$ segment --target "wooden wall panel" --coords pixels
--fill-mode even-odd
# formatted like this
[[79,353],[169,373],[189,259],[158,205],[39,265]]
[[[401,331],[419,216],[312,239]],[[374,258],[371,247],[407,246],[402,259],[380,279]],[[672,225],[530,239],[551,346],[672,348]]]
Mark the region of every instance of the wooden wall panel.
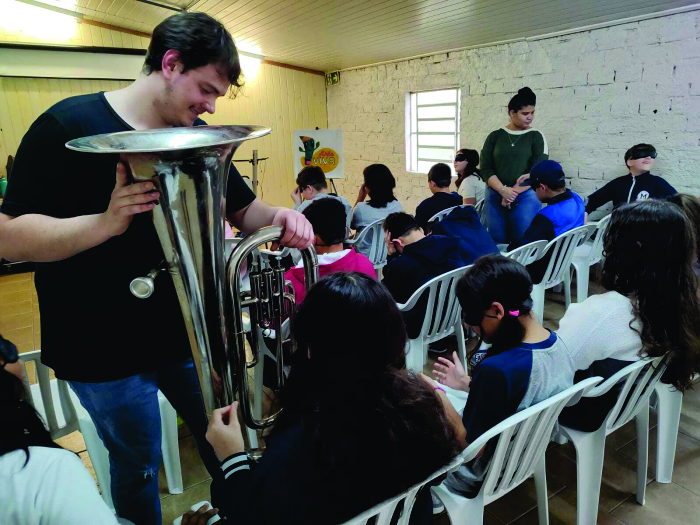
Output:
[[[260,164],[259,174],[261,198],[272,205],[291,206],[292,201],[289,195],[294,188],[296,175],[293,170],[291,137],[294,129],[327,127],[326,98],[324,78],[318,75],[262,63],[256,77],[247,79],[243,90],[236,99],[223,98],[218,100],[215,114],[203,116],[209,124],[252,124],[269,126],[274,131],[267,137],[244,143],[235,154],[236,159],[251,159],[253,149],[257,149],[260,157],[270,157]],[[64,98],[77,95],[118,89],[127,85],[127,81],[76,79],[45,79],[0,77],[0,171],[4,176],[7,156],[15,154],[22,137],[31,124],[43,111]],[[238,170],[244,175],[252,176],[252,166],[248,163],[237,163]]]

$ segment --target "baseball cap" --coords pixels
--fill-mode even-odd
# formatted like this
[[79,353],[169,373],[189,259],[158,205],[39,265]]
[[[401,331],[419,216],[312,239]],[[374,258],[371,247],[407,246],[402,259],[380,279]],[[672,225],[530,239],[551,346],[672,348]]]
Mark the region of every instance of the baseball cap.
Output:
[[538,186],[542,184],[549,186],[553,183],[563,181],[565,177],[562,167],[558,162],[551,160],[543,160],[534,165],[531,170],[529,179],[525,180],[520,184],[523,186]]

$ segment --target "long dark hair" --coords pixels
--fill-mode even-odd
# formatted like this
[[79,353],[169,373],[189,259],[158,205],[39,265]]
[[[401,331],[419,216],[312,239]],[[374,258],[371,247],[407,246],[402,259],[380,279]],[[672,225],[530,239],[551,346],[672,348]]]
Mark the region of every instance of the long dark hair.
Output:
[[[518,318],[529,315],[533,306],[531,295],[533,287],[529,273],[523,265],[500,255],[485,255],[476,260],[473,265],[458,282],[456,286],[456,295],[461,306],[463,319],[469,324],[477,320],[483,320],[484,312],[490,308],[493,302],[500,302],[505,311],[491,345],[485,356],[490,357],[519,346],[525,336],[525,329]],[[519,316],[509,315],[511,311],[519,311]],[[474,352],[481,346],[480,341]]]
[[[41,418],[34,408],[26,399],[27,394],[21,379],[4,369],[0,367],[0,397],[4,407],[1,418],[3,426],[0,435],[0,456],[18,450],[23,450],[26,455],[25,465],[29,462],[29,446],[39,446],[53,448],[63,448],[53,442]],[[0,345],[12,344],[0,336]]]
[[[298,347],[292,359],[290,376],[281,394],[284,411],[270,435],[271,440],[280,429],[301,423],[313,436],[316,471],[327,478],[335,494],[352,496],[360,485],[370,494],[374,491],[378,502],[411,486],[451,461],[458,451],[457,439],[440,401],[433,389],[405,367],[405,346],[407,337],[402,316],[388,290],[379,282],[365,274],[340,272],[327,276],[312,287],[299,307],[292,323],[291,333]],[[369,337],[361,339],[346,333],[348,318]],[[350,516],[358,509],[347,509]]]
[[686,194],[675,194],[665,199],[679,206],[684,212],[692,224],[695,230],[696,254],[696,258],[700,261],[700,200],[694,196]]
[[468,149],[461,149],[457,151],[456,155],[462,155],[466,157],[467,162],[467,166],[463,174],[457,174],[456,187],[459,188],[463,180],[472,175],[476,175],[478,178],[483,180],[479,168],[477,167],[480,161],[479,154],[476,150]]
[[374,208],[385,208],[389,202],[397,200],[393,193],[396,183],[395,179],[388,167],[382,164],[373,164],[366,167],[363,172],[365,187],[370,190],[370,201],[367,203]]
[[682,391],[690,388],[693,375],[700,371],[700,306],[697,296],[697,283],[693,267],[696,250],[696,233],[692,224],[678,206],[669,202],[650,200],[625,205],[614,210],[604,240],[604,261],[600,278],[605,289],[617,292],[631,299],[634,316],[629,326],[639,319],[641,344],[640,356],[656,357],[668,354],[667,369],[662,380]]

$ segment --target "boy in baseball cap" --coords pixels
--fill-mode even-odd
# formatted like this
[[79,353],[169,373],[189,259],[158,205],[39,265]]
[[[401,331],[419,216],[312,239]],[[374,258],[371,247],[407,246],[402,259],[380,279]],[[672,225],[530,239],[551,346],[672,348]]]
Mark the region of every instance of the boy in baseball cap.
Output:
[[[585,207],[582,198],[566,187],[565,175],[561,166],[558,162],[551,160],[543,160],[534,165],[531,170],[529,178],[522,181],[520,186],[531,186],[540,201],[548,205],[536,214],[531,224],[526,231],[521,241],[512,243],[507,247],[509,251],[529,243],[541,240],[551,241],[558,236],[574,228],[584,225]],[[549,262],[548,255],[528,267],[533,283],[539,283],[544,275]]]

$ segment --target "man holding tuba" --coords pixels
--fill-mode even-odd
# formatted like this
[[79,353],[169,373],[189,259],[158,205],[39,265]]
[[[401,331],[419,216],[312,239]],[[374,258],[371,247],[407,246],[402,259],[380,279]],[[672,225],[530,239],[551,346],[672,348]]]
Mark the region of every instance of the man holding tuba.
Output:
[[[157,478],[161,457],[161,432],[157,392],[162,391],[192,431],[207,469],[216,480],[221,474],[216,456],[204,437],[207,422],[183,317],[171,276],[161,272],[156,293],[146,302],[136,298],[129,291],[130,280],[158,266],[164,257],[152,220],[144,213],[158,205],[158,195],[151,182],[127,184],[126,172],[117,155],[84,154],[66,149],[65,143],[76,138],[103,133],[205,124],[198,115],[215,112],[216,99],[241,86],[238,54],[231,35],[218,21],[203,13],[181,13],[167,19],[155,28],[141,76],[125,89],[66,98],[46,111],[33,123],[20,144],[0,215],[0,258],[37,262],[35,281],[41,311],[42,361],[69,383],[92,418],[110,454],[111,492],[118,515],[139,524],[161,525]],[[256,199],[232,165],[228,183],[225,216],[244,233],[269,225],[281,225],[286,229],[282,244],[300,249],[308,246],[314,237],[310,223],[297,211],[272,207]]]

